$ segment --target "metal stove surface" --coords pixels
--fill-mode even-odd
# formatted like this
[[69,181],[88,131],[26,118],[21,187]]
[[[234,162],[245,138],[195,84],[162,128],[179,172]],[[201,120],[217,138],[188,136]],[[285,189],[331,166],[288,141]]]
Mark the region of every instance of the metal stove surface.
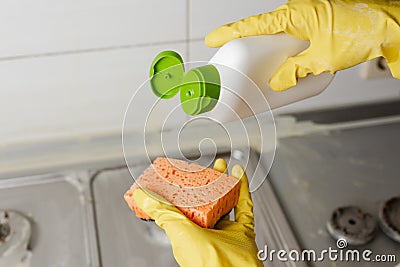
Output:
[[[400,120],[386,120],[389,122],[374,126],[351,127],[345,130],[331,130],[327,132],[279,139],[276,157],[269,178],[253,195],[257,245],[262,250],[266,244],[269,249],[314,249],[318,251],[330,247],[336,248],[336,242],[328,233],[326,225],[335,209],[345,206],[357,206],[377,219],[382,204],[391,197],[400,195],[399,163],[400,145],[399,138]],[[55,266],[176,266],[168,240],[162,230],[153,223],[147,223],[137,219],[123,199],[123,194],[134,181],[125,166],[112,169],[99,170],[94,174],[88,171],[70,172],[71,175],[48,175],[0,180],[0,210],[11,210],[19,212],[30,219],[32,235],[28,246],[32,253],[30,267]],[[388,237],[378,228],[376,237],[359,249],[368,248],[376,254],[396,254],[397,263],[380,263],[379,266],[395,266],[400,261],[400,245]],[[376,262],[285,262],[276,260],[263,262],[265,266],[378,266]],[[246,158],[250,157],[246,170],[251,177],[258,162],[258,153],[245,150],[216,156],[233,159],[230,164],[244,164]],[[321,123],[326,123],[325,118],[338,118],[335,112],[314,118]],[[138,163],[132,172],[139,173],[148,165]],[[308,120],[313,120],[314,112],[303,116]],[[382,110],[379,105],[379,113],[384,116],[392,114]],[[342,110],[340,117],[348,118],[346,110]],[[266,175],[267,169],[260,168],[260,175]],[[363,119],[372,117],[362,110]],[[7,233],[8,229],[2,229],[0,239]],[[357,111],[351,110],[353,120]],[[210,162],[210,158],[205,157],[205,162]]]
[[[122,196],[134,181],[126,167],[100,171],[93,179],[92,186],[101,261],[102,266],[178,266],[173,257],[172,250],[168,239],[164,232],[153,222],[146,222],[138,219],[125,202]],[[283,221],[279,226],[268,222],[268,215],[274,213],[276,218],[282,215],[273,193],[266,182],[262,187],[253,194],[257,239],[257,244],[265,244],[267,240],[271,240],[274,232],[275,238],[279,230],[290,233],[287,223]],[[234,151],[233,156],[229,154],[221,154],[216,156],[224,158],[229,162],[229,170],[235,164],[247,164],[247,172],[250,178],[254,174],[258,161],[258,154],[252,151],[248,152]],[[140,174],[149,164],[138,164],[136,168],[131,171],[135,174]],[[212,158],[206,156],[201,159],[210,163]],[[272,203],[267,207],[260,202]],[[265,170],[260,170],[265,174]]]
[[[326,225],[335,209],[342,206],[356,206],[369,213],[377,220],[382,204],[392,197],[400,195],[400,144],[399,140],[400,132],[400,122],[396,122],[370,126],[288,138],[280,140],[273,166],[270,173],[270,181],[279,199],[283,209],[302,248],[320,251],[329,247],[337,249],[335,240],[327,233]],[[375,254],[392,254],[396,255],[397,262],[379,263],[379,266],[394,266],[400,262],[400,245],[386,236],[378,226],[375,238],[364,246],[352,247],[360,250],[369,249]],[[331,262],[327,260],[323,262],[309,263],[314,266],[377,266],[378,262]]]
[[[45,175],[45,176],[18,178],[10,180],[5,180],[0,182],[0,210],[16,211],[27,217],[31,224],[31,234],[29,245],[29,249],[31,253],[31,257],[26,265],[20,266],[50,266],[54,267],[81,266],[87,266],[89,265],[87,244],[82,196],[80,190],[75,184],[70,182],[70,177],[59,175]],[[18,234],[19,229],[10,229],[14,234]]]

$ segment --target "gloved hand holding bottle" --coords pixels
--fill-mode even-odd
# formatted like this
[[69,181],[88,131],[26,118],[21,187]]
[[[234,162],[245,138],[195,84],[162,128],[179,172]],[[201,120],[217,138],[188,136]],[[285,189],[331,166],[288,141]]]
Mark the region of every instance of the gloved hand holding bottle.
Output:
[[[152,192],[141,189],[135,190],[133,194],[136,205],[153,218],[158,226],[164,229],[171,242],[174,256],[179,265],[183,267],[218,266],[218,267],[229,266],[244,266],[248,267],[257,266],[263,266],[262,262],[257,258],[257,254],[258,250],[255,241],[253,207],[253,203],[249,192],[247,176],[241,166],[237,165],[232,168],[231,176],[241,179],[241,183],[240,194],[237,206],[235,208],[235,221],[229,220],[229,215],[224,216],[215,226],[213,230],[200,227],[191,221],[174,206]],[[224,173],[227,167],[226,162],[222,159],[217,159],[214,165],[214,169]]]
[[302,40],[310,41],[309,48],[295,56],[290,58],[276,70],[269,83],[271,88],[276,91],[282,91],[297,85],[297,79],[312,74],[317,75],[323,72],[335,73],[337,71],[345,69],[374,58],[381,56],[385,58],[392,73],[393,77],[400,79],[400,1],[381,1],[367,0],[363,1],[345,0],[290,0],[272,12],[246,18],[234,23],[223,26],[212,31],[206,38],[206,44],[211,47],[219,47],[233,39],[249,36],[272,34],[283,32]]

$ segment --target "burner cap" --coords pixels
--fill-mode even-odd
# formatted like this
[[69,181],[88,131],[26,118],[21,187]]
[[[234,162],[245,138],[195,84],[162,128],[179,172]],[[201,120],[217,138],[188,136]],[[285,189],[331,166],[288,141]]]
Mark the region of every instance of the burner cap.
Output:
[[21,262],[23,258],[26,253],[31,234],[31,225],[28,219],[20,213],[13,211],[4,211],[0,210],[0,266],[14,266],[16,262]]
[[400,196],[396,197],[394,197],[386,201],[383,205],[380,211],[379,215],[379,219],[381,228],[385,234],[395,241],[400,242]]
[[342,238],[346,240],[349,245],[361,245],[365,244],[371,240],[374,236],[376,228],[376,222],[372,215],[363,212],[359,207],[351,206],[347,206],[345,207],[340,207],[334,210],[330,219],[327,224],[327,229],[333,238],[338,239]]
[[6,222],[1,222],[0,220],[0,245],[2,241],[3,243],[9,235],[10,233],[10,228],[8,223]]

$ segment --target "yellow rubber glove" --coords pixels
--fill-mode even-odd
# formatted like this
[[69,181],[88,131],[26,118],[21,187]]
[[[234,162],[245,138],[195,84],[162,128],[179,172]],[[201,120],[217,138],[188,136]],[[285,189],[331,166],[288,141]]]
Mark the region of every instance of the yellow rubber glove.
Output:
[[[248,188],[248,182],[246,174],[239,165],[235,165],[232,169],[231,175],[241,180],[240,194],[237,206],[235,208],[235,221],[230,221],[228,215],[221,219],[213,229],[206,229],[199,226],[191,221],[174,206],[161,197],[147,190],[139,189],[134,191],[133,196],[136,204],[154,220],[158,226],[164,229],[170,240],[175,258],[179,265],[183,267],[234,266],[242,267],[263,266],[262,262],[257,257],[258,250],[255,241],[253,207],[253,203]],[[226,172],[226,163],[222,158],[215,161],[214,169],[222,172]]]
[[304,77],[311,73],[316,75],[325,72],[335,73],[337,71],[345,69],[374,58],[381,56],[385,57],[394,78],[400,79],[400,1],[370,0],[361,1],[347,0],[290,0],[272,12],[246,18],[237,22],[220,27],[211,32],[205,39],[206,44],[211,47],[219,47],[231,40],[243,37],[284,32],[300,39],[310,41],[310,45],[308,49],[289,59],[279,67],[270,80],[270,87],[276,91],[283,91],[297,84],[297,79]]

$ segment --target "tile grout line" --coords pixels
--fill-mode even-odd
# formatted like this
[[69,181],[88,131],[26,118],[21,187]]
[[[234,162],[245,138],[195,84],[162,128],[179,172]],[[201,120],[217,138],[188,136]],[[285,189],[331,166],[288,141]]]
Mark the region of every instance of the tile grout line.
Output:
[[[191,22],[190,17],[191,19],[190,8],[190,1],[192,0],[186,0],[186,61],[191,61],[191,51],[190,47],[191,27]],[[185,119],[188,120],[190,119],[190,116],[186,114],[185,115]]]
[[36,58],[51,57],[79,54],[95,53],[96,52],[111,51],[126,50],[134,48],[138,48],[152,46],[173,44],[186,43],[187,47],[190,41],[202,41],[201,37],[196,39],[190,40],[187,39],[170,41],[160,42],[147,43],[127,45],[113,46],[106,47],[92,48],[76,50],[70,50],[53,52],[43,53],[34,54],[20,55],[5,57],[0,57],[0,62],[12,61],[19,60]]
[[191,61],[190,41],[190,35],[191,37],[190,30],[191,25],[190,20],[190,0],[186,0],[186,60]]

